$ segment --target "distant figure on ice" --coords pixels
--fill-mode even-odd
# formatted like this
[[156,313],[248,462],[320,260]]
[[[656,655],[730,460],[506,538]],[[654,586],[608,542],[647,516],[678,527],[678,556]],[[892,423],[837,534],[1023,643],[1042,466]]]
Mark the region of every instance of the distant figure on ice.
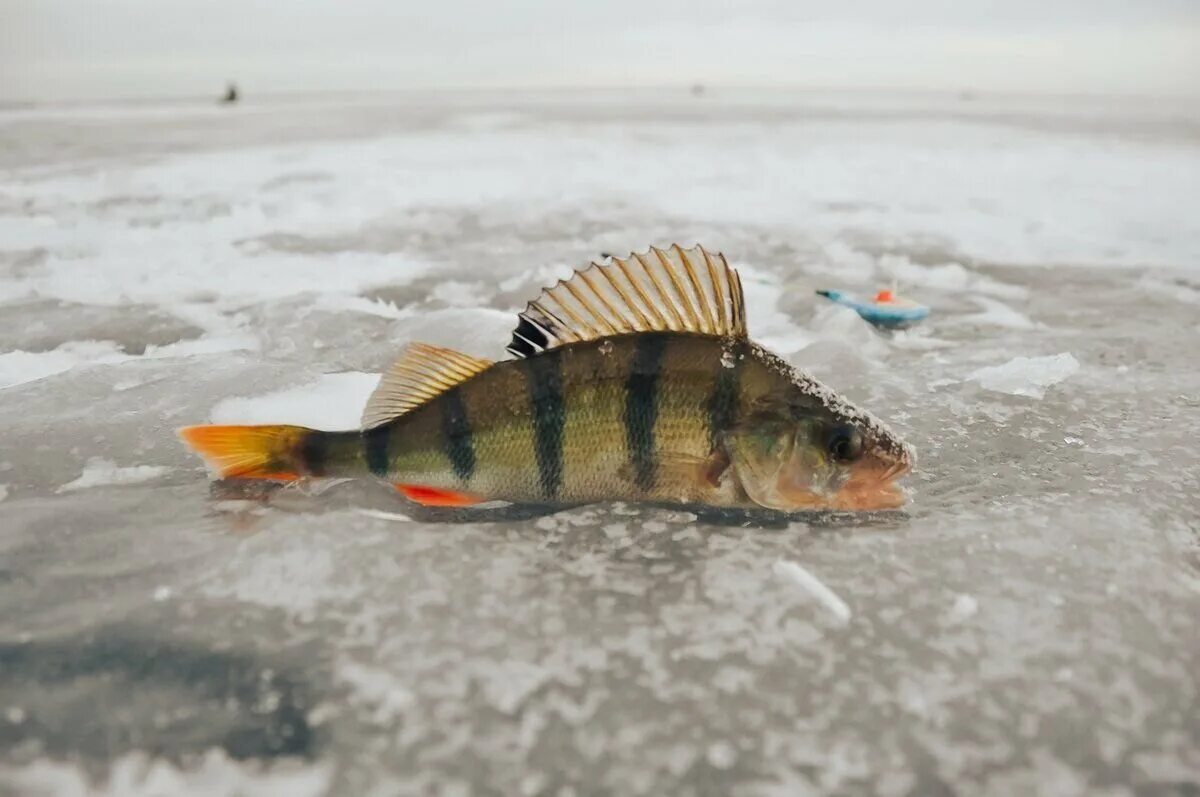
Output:
[[239,95],[237,87],[233,82],[229,82],[225,93],[221,100],[221,104],[232,104],[237,102],[239,98]]

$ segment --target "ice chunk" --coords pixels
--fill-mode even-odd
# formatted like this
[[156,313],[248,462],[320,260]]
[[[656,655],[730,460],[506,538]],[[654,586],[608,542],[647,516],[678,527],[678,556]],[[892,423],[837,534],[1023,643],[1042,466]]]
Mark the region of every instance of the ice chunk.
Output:
[[1017,357],[1002,365],[977,369],[967,377],[968,381],[975,381],[987,390],[1040,399],[1044,397],[1047,388],[1063,381],[1078,371],[1080,364],[1071,353],[1062,353],[1055,355],[1035,358]]
[[781,354],[791,354],[813,343],[813,335],[793,321],[790,315],[777,306],[784,291],[777,278],[767,272],[741,262],[733,263],[738,270],[742,283],[746,306],[754,308],[747,321],[753,339]]
[[293,424],[328,430],[341,430],[358,428],[363,407],[380,379],[378,374],[358,372],[344,372],[324,375],[317,380],[297,387],[253,397],[239,397],[222,400],[212,411],[211,418],[214,423],[231,424]]
[[795,562],[787,560],[777,560],[773,566],[773,571],[777,576],[788,579],[803,589],[829,610],[840,623],[845,624],[851,619],[852,613],[850,608],[846,603],[815,576]]
[[137,484],[155,479],[169,471],[169,467],[144,465],[125,467],[117,466],[114,462],[101,458],[90,458],[84,467],[80,477],[58,488],[59,493],[100,486]]
[[1013,329],[1028,329],[1033,328],[1037,325],[1026,316],[1004,303],[997,300],[982,296],[975,296],[970,299],[982,308],[981,312],[966,316],[959,320],[963,323],[1002,327]]

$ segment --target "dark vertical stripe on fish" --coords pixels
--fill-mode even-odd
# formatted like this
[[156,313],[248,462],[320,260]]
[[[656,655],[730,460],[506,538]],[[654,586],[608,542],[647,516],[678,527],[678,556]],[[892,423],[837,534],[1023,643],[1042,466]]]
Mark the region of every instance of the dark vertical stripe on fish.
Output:
[[441,425],[444,451],[457,477],[465,482],[469,480],[475,471],[476,457],[473,444],[473,432],[467,416],[466,408],[459,388],[453,388],[443,394],[440,398],[442,412]]
[[371,473],[380,477],[385,477],[389,470],[389,449],[390,424],[386,424],[365,430],[362,434],[366,463]]
[[326,432],[316,431],[309,431],[304,434],[299,447],[299,452],[305,473],[315,477],[321,477],[325,475],[329,451],[330,436]]
[[741,367],[745,353],[745,345],[739,341],[728,341],[722,351],[722,355],[718,363],[715,385],[707,405],[708,415],[708,430],[710,449],[715,451],[719,447],[721,434],[731,427],[735,421]]
[[538,465],[541,490],[544,498],[551,499],[556,497],[561,485],[563,466],[563,430],[565,422],[561,354],[560,350],[549,350],[522,361],[525,365],[533,420],[535,452]]
[[658,414],[658,382],[663,357],[667,343],[667,336],[660,334],[646,334],[636,340],[631,369],[625,384],[625,400],[624,421],[629,461],[633,471],[633,482],[640,490],[649,491],[655,486],[657,473],[657,461],[655,447],[655,426]]

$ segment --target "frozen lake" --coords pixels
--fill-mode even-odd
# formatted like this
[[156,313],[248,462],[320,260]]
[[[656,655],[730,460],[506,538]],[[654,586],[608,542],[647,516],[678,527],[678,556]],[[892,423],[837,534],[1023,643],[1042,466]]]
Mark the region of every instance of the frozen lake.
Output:
[[[1200,108],[1165,103],[723,93],[661,94],[420,95],[254,102],[232,109],[183,104],[0,110],[0,794],[787,794],[1179,794],[1200,790]],[[724,251],[744,275],[751,335],[889,422],[920,452],[905,513],[871,518],[734,519],[623,505],[587,506],[544,516],[447,517],[416,511],[384,486],[362,482],[270,492],[214,484],[173,435],[178,426],[212,420],[352,427],[378,373],[410,339],[499,358],[518,309],[544,285],[601,254],[677,242]],[[816,288],[872,289],[891,282],[935,309],[921,329],[885,336],[812,295]]]

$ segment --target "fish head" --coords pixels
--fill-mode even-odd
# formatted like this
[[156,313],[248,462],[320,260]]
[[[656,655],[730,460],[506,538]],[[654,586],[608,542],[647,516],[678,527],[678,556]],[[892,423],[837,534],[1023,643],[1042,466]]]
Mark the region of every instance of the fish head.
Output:
[[769,396],[757,401],[749,414],[725,436],[725,445],[737,483],[754,503],[767,508],[786,511],[829,509],[838,510],[875,510],[897,508],[905,502],[905,496],[896,480],[911,470],[916,459],[911,447],[873,417],[842,400],[828,401],[831,391],[816,395],[805,389],[812,384],[794,386],[781,397]]

